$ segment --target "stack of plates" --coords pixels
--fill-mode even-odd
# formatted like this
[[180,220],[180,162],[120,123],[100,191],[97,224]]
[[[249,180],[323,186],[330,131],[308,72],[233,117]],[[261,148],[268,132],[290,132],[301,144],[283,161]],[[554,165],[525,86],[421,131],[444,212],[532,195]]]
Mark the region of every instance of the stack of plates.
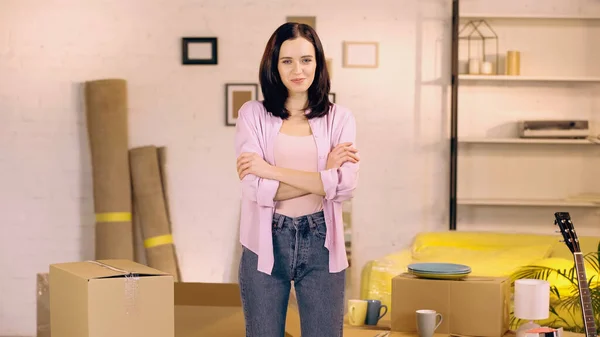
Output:
[[460,279],[465,277],[471,273],[471,268],[465,265],[448,263],[416,263],[408,265],[408,271],[417,277],[435,279]]

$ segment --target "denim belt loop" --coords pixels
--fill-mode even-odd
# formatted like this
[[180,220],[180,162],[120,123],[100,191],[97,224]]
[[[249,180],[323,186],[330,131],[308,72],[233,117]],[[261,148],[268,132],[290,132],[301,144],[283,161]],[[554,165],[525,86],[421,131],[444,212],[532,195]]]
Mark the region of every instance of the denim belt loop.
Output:
[[285,216],[281,215],[279,215],[279,218],[277,224],[277,228],[280,229],[282,228],[285,220]]
[[313,218],[313,215],[311,214],[306,216],[308,217],[307,218],[309,225],[310,228],[313,229],[316,227],[316,224]]

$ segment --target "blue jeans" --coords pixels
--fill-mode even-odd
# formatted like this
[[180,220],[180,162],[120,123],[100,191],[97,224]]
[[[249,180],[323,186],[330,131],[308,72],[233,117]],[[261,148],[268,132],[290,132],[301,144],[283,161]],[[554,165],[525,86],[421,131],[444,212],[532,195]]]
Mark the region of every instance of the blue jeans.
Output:
[[244,247],[239,269],[239,281],[246,326],[246,337],[284,337],[286,315],[292,280],[296,293],[300,317],[302,337],[341,337],[343,326],[345,279],[345,272],[329,273],[329,251],[324,247],[326,231],[324,215],[322,211],[309,215],[293,218],[274,213],[272,230],[274,257],[274,265],[271,275],[257,271],[257,255]]

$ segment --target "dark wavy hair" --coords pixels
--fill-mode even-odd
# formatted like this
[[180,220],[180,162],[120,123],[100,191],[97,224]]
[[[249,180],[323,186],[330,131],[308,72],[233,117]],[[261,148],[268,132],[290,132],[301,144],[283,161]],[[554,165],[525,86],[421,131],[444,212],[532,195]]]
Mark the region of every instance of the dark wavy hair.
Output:
[[308,102],[305,109],[310,109],[310,113],[305,116],[309,119],[323,116],[327,114],[332,103],[329,101],[330,79],[326,63],[326,59],[320,39],[314,29],[308,25],[294,22],[289,22],[283,24],[277,28],[268,41],[263,54],[260,65],[259,79],[264,99],[263,104],[268,111],[275,116],[287,119],[290,114],[285,107],[285,103],[288,97],[288,90],[282,82],[278,69],[279,56],[281,47],[284,42],[291,39],[302,37],[311,42],[315,50],[316,67],[314,79],[308,90]]

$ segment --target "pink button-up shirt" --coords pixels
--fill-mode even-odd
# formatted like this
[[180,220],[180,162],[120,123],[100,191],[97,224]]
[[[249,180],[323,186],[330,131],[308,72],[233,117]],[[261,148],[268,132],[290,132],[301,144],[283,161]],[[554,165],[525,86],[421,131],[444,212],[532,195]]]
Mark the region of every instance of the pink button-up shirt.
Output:
[[[310,119],[309,123],[317,146],[318,168],[325,192],[323,207],[327,230],[325,246],[329,251],[329,272],[340,272],[349,266],[345,249],[344,229],[342,215],[342,202],[351,199],[358,182],[359,163],[346,162],[338,169],[325,169],[329,152],[339,143],[352,142],[355,148],[356,127],[355,119],[350,110],[335,104],[324,117]],[[260,178],[249,173],[242,181],[242,198],[240,224],[240,243],[258,255],[258,270],[271,275],[274,262],[272,239],[272,219],[275,208],[274,198],[280,181]],[[258,101],[248,101],[240,108],[236,127],[235,142],[236,157],[245,152],[254,152],[260,154],[269,164],[274,165],[274,143],[282,125],[282,119],[267,112],[262,103]]]

